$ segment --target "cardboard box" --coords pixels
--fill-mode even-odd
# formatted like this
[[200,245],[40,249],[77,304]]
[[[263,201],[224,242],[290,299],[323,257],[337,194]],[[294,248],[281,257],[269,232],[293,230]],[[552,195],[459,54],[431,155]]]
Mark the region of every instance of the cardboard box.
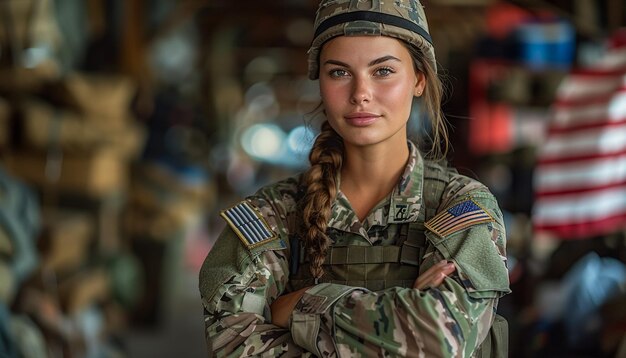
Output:
[[50,188],[65,192],[90,196],[96,198],[103,197],[126,191],[128,179],[128,166],[115,152],[106,150],[99,150],[85,155],[61,155],[57,158],[49,159],[45,153],[39,152],[18,152],[8,153],[5,157],[5,163],[8,170],[16,176],[41,188]]
[[10,68],[0,68],[0,92],[7,93],[40,93],[46,85],[58,79],[60,73],[59,66],[51,60],[48,60],[39,64],[33,68],[16,67]]
[[104,268],[93,268],[92,269],[80,271],[70,277],[65,278],[59,282],[59,298],[63,311],[70,315],[76,314],[94,304],[105,301],[110,295],[110,279],[108,274]]
[[44,228],[43,233],[38,241],[42,267],[47,270],[53,270],[57,275],[72,271],[85,264],[89,259],[90,244],[93,242],[95,231],[95,223],[93,218],[87,214],[74,212],[63,212],[55,211],[55,213],[49,212],[44,213]]
[[[81,152],[105,149],[117,152],[122,159],[130,160],[138,157],[143,149],[146,136],[144,128],[134,123],[132,119],[125,120],[124,126],[112,125],[105,118],[101,120],[89,119],[84,115],[74,111],[56,108],[44,102],[33,100],[26,101],[22,109],[24,120],[24,142],[39,149],[46,149],[53,143],[59,144],[64,151],[75,152]],[[98,115],[91,115],[92,118]]]
[[144,164],[138,170],[131,183],[131,189],[129,193],[129,209],[125,218],[125,224],[131,234],[139,237],[143,236],[166,240],[174,237],[195,224],[204,217],[207,207],[213,201],[212,188],[209,184],[204,182],[190,183],[185,182],[167,169],[157,165]]
[[[61,41],[61,35],[56,20],[54,2],[50,0],[3,0],[2,8],[3,16],[2,26],[0,26],[0,43],[9,44],[15,48],[24,48],[30,44],[46,43],[52,47],[56,47]],[[11,26],[11,33],[7,33],[4,21],[10,16],[12,21]]]
[[100,121],[105,120],[109,122],[107,126],[123,126],[131,116],[129,115],[132,101],[136,91],[136,85],[130,78],[118,75],[104,74],[93,74],[73,73],[68,75],[56,85],[52,86],[50,95],[59,102],[84,114],[86,119]]

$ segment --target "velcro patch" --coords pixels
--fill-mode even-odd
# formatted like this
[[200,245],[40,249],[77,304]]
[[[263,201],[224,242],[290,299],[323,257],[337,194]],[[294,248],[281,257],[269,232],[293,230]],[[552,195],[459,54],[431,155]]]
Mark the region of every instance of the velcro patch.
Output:
[[493,217],[472,199],[468,199],[453,206],[441,212],[424,224],[425,228],[442,237],[445,237],[451,234],[471,226],[482,223],[494,221]]
[[278,238],[278,237],[271,229],[258,210],[247,202],[244,201],[228,209],[221,212],[220,214],[226,221],[240,239],[245,245],[249,249],[256,247]]

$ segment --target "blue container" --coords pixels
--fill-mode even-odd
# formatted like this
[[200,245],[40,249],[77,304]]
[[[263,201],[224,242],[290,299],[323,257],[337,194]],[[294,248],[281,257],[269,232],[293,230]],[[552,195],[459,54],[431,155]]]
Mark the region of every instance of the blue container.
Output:
[[519,26],[516,32],[518,44],[518,60],[530,67],[536,69],[547,69],[551,68],[568,69],[572,66],[575,56],[576,33],[573,27],[569,22],[558,19],[553,19],[549,20],[536,20],[525,23]]

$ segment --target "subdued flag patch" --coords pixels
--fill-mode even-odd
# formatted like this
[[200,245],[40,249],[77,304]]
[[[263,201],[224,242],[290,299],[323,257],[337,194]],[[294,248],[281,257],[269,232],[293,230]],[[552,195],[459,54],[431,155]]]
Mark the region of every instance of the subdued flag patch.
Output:
[[445,237],[451,234],[471,226],[482,223],[494,221],[493,217],[488,213],[474,201],[470,199],[468,199],[449,208],[441,212],[427,222],[425,224],[425,228],[442,237]]
[[228,209],[221,212],[220,214],[226,221],[243,243],[250,249],[278,238],[258,211],[247,202],[244,201]]

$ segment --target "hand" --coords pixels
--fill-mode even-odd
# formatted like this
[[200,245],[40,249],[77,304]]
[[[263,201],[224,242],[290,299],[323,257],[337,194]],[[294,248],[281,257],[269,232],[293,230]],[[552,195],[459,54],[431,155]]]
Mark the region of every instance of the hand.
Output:
[[414,284],[413,287],[422,290],[424,289],[436,287],[442,284],[444,279],[449,275],[456,269],[453,263],[443,260],[433,266],[420,275],[419,275]]
[[295,307],[303,295],[305,291],[311,287],[306,287],[304,288],[278,297],[270,306],[272,318],[272,324],[280,327],[287,328],[288,326],[289,318]]

